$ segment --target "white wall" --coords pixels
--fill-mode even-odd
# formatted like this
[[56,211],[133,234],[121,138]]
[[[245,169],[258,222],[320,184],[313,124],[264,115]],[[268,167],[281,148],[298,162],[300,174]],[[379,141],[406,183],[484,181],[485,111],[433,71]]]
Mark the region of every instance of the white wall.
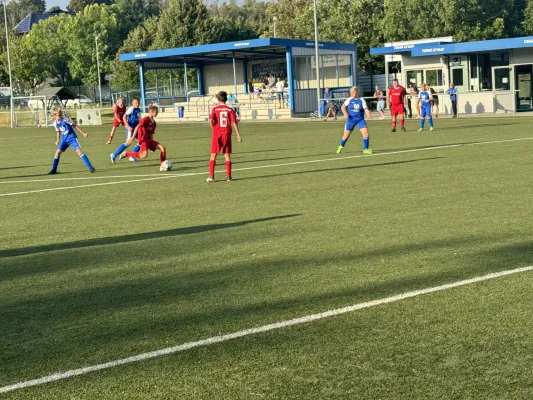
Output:
[[[223,90],[229,93],[235,92],[233,66],[232,62],[227,64],[209,65],[204,67],[203,72],[205,94],[214,94]],[[243,71],[243,63],[236,63],[237,92],[240,93],[244,92]]]

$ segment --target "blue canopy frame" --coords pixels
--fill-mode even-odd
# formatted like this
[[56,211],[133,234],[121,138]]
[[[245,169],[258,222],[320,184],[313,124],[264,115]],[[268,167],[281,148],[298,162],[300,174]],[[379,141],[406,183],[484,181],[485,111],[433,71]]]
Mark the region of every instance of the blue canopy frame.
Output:
[[[278,38],[262,38],[231,42],[140,52],[119,55],[120,61],[138,63],[142,108],[146,109],[145,74],[146,70],[196,68],[198,72],[198,83],[200,95],[204,95],[203,86],[203,67],[207,65],[229,63],[233,64],[235,92],[237,92],[236,62],[243,62],[243,74],[245,93],[247,89],[247,62],[258,58],[262,59],[269,58],[287,58],[287,77],[289,84],[289,107],[294,111],[294,82],[293,48],[304,48],[313,49],[316,44],[312,41],[297,40]],[[332,50],[357,52],[356,44],[346,43],[319,42],[319,50]],[[357,68],[357,59],[353,56],[351,72],[351,83],[355,82],[355,72]]]

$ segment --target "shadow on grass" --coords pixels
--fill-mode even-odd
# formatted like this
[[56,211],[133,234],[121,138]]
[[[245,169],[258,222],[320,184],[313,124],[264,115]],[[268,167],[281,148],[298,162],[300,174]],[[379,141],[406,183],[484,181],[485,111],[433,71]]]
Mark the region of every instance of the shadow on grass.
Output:
[[233,179],[236,181],[263,179],[268,178],[307,174],[334,171],[353,170],[358,169],[378,167],[382,167],[405,164],[413,163],[423,161],[428,161],[442,159],[445,157],[430,157],[432,158],[427,158],[411,160],[391,162],[375,164],[358,165],[345,167],[333,168],[328,168],[322,169],[301,171],[284,173],[258,176],[241,178]]
[[300,216],[301,214],[283,215],[229,223],[195,226],[159,231],[119,236],[92,239],[61,243],[4,250],[0,251],[0,258],[14,257],[19,256],[28,255],[46,252],[68,250],[115,244],[125,244],[147,240],[200,233],[245,226],[251,224],[284,219]]
[[[532,264],[533,246],[529,241],[494,246],[489,250],[482,249],[482,245],[502,239],[495,237],[461,237],[430,242],[388,246],[367,251],[349,251],[336,256],[272,258],[235,263],[227,262],[227,267],[217,270],[188,271],[114,283],[86,289],[41,294],[3,305],[0,332],[6,341],[6,351],[0,354],[0,371],[17,379],[32,378],[36,376],[18,376],[19,371],[33,371],[37,375],[62,370],[65,362],[83,365],[94,362],[103,362],[116,357],[124,357],[127,353],[154,350],[154,346],[166,346],[304,315],[477,276]],[[421,270],[414,267],[398,278],[386,279],[376,275],[373,281],[361,282],[354,273],[352,282],[346,282],[346,276],[335,276],[339,264],[354,265],[368,258],[377,264],[384,257],[402,257],[422,251],[459,251],[465,244],[470,251],[464,255],[460,262],[439,263]],[[302,271],[315,276],[328,265],[332,269],[327,283],[318,282],[313,288],[298,283]],[[284,293],[284,298],[276,298],[273,281],[295,282],[291,290]],[[270,298],[261,290],[254,296],[253,287],[274,291]],[[337,279],[343,279],[342,289],[331,283]]]

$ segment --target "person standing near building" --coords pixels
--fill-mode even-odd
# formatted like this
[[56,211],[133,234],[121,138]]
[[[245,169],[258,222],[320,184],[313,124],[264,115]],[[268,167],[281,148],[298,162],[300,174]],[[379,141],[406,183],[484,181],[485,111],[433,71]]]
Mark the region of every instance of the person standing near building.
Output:
[[385,107],[385,97],[383,93],[378,85],[376,85],[374,95],[377,101],[377,110],[380,115],[380,120],[383,120],[385,117],[384,111]]
[[451,83],[449,88],[446,93],[450,95],[450,97],[452,108],[452,118],[457,118],[457,90],[455,87],[453,83]]
[[276,87],[276,94],[278,98],[280,108],[284,108],[284,97],[285,81],[283,81],[281,77],[278,77],[275,85]]
[[397,117],[399,114],[400,120],[401,131],[406,131],[405,127],[404,112],[405,105],[406,99],[406,92],[405,88],[399,85],[398,79],[394,79],[392,87],[390,87],[387,96],[387,101],[392,117],[392,132],[396,132],[397,121]]

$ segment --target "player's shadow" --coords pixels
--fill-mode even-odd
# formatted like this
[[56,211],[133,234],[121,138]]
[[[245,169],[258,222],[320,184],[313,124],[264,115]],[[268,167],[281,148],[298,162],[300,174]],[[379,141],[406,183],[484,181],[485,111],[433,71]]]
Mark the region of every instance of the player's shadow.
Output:
[[[276,158],[262,159],[248,160],[236,161],[232,161],[232,165],[238,164],[242,164],[253,163],[269,161],[277,161],[293,159],[306,158],[310,157],[333,156],[332,152],[327,152],[329,153],[314,154],[310,154],[297,156],[283,157]],[[241,158],[236,158],[239,159]]]
[[154,239],[194,234],[233,228],[258,223],[297,217],[303,214],[289,214],[248,220],[236,222],[195,226],[158,231],[119,236],[99,238],[84,240],[27,247],[14,249],[0,250],[0,258],[4,258],[35,254],[54,251],[68,250],[115,244],[122,244]]
[[30,168],[46,166],[50,166],[50,164],[46,164],[42,165],[36,165],[20,166],[4,167],[0,168],[0,170],[4,170],[21,169]]
[[423,161],[428,161],[440,159],[445,157],[432,157],[430,158],[415,159],[413,160],[399,161],[374,164],[357,165],[345,167],[333,168],[327,168],[321,169],[292,172],[276,174],[266,175],[257,176],[234,179],[235,181],[248,180],[252,179],[254,180],[268,178],[287,176],[296,175],[316,173],[335,171],[351,170],[358,169],[390,166],[404,164],[413,163]]
[[[42,174],[25,175],[19,176],[10,176],[0,177],[0,180],[15,179],[32,178],[49,176],[47,172]],[[83,171],[79,170],[81,171],[65,172],[60,172],[56,175],[50,176],[50,180],[54,180],[54,176],[56,178],[61,176],[70,174],[75,173],[87,172],[87,170]],[[32,182],[27,182],[30,183]]]

